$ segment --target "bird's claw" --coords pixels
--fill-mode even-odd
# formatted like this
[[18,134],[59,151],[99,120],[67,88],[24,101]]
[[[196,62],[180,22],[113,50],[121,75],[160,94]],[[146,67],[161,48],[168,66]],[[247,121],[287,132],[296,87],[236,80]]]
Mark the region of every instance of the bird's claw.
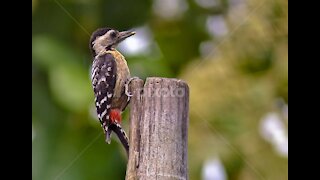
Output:
[[133,77],[131,78],[126,82],[125,87],[125,93],[128,97],[128,102],[133,95],[133,93],[129,92],[129,86],[132,80],[137,79],[139,78],[137,77]]

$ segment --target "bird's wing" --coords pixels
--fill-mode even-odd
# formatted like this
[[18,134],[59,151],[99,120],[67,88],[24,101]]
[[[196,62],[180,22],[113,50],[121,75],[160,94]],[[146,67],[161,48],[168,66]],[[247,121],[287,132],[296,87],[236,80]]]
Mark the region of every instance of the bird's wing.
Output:
[[110,114],[112,98],[113,97],[116,80],[116,63],[114,57],[110,53],[106,53],[105,55],[99,56],[95,58],[93,64],[91,74],[92,85],[94,90],[95,100],[95,104],[98,117],[106,135],[106,141],[110,144],[110,136],[111,130],[107,129],[110,125]]

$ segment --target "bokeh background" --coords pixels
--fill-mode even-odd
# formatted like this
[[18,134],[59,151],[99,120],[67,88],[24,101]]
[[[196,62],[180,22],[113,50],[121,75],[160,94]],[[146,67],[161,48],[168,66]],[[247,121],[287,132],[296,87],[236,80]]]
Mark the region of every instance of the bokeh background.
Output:
[[[127,159],[121,145],[114,140],[110,146],[105,143],[100,125],[95,115],[92,90],[89,76],[92,59],[88,47],[89,35],[99,27],[109,26],[121,30],[135,30],[137,34],[123,42],[119,48],[127,59],[132,75],[144,78],[151,76],[172,77],[186,80],[190,87],[189,165],[190,180],[247,180],[264,179],[281,180],[288,179],[288,17],[288,4],[287,0],[100,0],[32,0],[32,176],[34,180],[83,180],[102,179],[117,180],[124,179]],[[128,122],[124,121],[125,129],[128,129]],[[127,111],[124,119],[128,119]]]

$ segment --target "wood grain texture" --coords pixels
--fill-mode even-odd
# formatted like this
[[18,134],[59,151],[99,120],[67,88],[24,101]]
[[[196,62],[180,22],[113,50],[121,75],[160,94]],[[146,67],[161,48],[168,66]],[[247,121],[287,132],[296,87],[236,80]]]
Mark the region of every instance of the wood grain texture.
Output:
[[130,89],[134,94],[131,100],[130,107],[130,130],[129,134],[130,140],[129,159],[127,169],[126,180],[188,180],[188,166],[187,162],[188,136],[189,108],[189,89],[187,84],[183,81],[176,79],[160,78],[154,77],[152,78],[147,78],[145,85],[143,87],[143,81],[138,79],[132,81]]

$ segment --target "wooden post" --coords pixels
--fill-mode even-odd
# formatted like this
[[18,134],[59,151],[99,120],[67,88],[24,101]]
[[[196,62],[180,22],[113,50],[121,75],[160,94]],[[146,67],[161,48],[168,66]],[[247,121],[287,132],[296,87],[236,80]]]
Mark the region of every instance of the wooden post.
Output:
[[143,88],[143,81],[139,79],[133,80],[130,87],[133,94],[130,105],[130,132],[129,130],[130,141],[129,158],[127,167],[126,180],[188,180],[188,166],[187,162],[188,136],[189,108],[189,89],[187,84],[183,81],[177,79],[159,78],[148,78]]

